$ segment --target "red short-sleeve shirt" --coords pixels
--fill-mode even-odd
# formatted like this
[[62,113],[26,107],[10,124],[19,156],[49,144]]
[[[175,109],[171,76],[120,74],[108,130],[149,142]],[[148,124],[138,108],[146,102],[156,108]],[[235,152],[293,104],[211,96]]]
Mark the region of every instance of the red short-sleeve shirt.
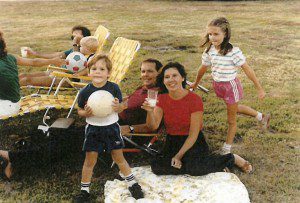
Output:
[[202,111],[203,113],[203,103],[201,97],[196,94],[192,92],[189,92],[186,96],[179,100],[175,100],[170,97],[169,94],[165,94],[159,95],[158,99],[158,103],[157,106],[161,108],[162,108],[163,112],[164,124],[166,128],[167,133],[170,135],[188,135],[189,133],[191,117],[191,114],[198,111]]

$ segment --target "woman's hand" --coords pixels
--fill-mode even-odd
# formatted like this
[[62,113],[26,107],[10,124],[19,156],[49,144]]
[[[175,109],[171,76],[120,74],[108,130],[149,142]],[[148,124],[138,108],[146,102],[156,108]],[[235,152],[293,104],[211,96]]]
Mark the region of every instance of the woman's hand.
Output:
[[182,167],[182,163],[180,158],[176,156],[174,156],[171,161],[171,165],[172,167],[180,169]]
[[264,99],[266,94],[264,90],[263,89],[259,89],[258,92],[258,97],[261,101],[262,100]]
[[141,108],[149,112],[153,112],[155,107],[151,106],[147,100],[145,100],[142,105]]

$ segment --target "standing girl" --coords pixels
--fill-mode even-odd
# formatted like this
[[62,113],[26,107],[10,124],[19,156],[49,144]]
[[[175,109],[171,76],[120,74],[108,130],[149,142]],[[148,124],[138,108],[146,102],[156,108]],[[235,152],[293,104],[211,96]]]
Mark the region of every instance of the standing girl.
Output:
[[193,88],[197,87],[201,79],[209,66],[211,65],[213,81],[213,86],[217,97],[221,98],[225,101],[227,108],[228,131],[226,141],[223,146],[221,152],[223,154],[230,153],[231,148],[236,132],[237,126],[236,117],[237,113],[248,115],[256,118],[261,124],[263,129],[268,129],[270,118],[270,114],[263,114],[247,106],[237,104],[243,98],[243,91],[242,86],[237,76],[237,70],[241,67],[247,76],[254,84],[258,92],[258,98],[262,100],[265,96],[265,93],[254,72],[248,65],[244,56],[239,48],[234,46],[229,42],[231,35],[230,25],[227,19],[223,17],[214,19],[210,22],[207,28],[207,33],[205,37],[205,42],[200,46],[206,48],[202,56],[202,64],[198,71],[196,81],[190,86]]

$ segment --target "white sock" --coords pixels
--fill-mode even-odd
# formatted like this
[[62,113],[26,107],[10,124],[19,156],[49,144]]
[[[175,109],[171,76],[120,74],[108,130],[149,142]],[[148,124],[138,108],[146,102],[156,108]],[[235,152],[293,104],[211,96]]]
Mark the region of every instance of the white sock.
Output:
[[129,188],[130,187],[134,184],[137,182],[136,181],[134,176],[132,173],[130,174],[129,175],[125,177],[125,179]]
[[261,112],[257,112],[256,120],[257,119],[259,121],[263,120],[262,119],[262,113]]
[[122,171],[119,171],[119,174],[121,178],[125,180],[125,176],[120,172]]
[[231,149],[231,145],[226,143],[224,143],[222,148],[222,152],[223,150],[225,155],[226,154],[230,153]]
[[81,182],[81,190],[84,190],[88,192],[89,194],[89,188],[91,183],[89,182],[90,183],[85,183]]

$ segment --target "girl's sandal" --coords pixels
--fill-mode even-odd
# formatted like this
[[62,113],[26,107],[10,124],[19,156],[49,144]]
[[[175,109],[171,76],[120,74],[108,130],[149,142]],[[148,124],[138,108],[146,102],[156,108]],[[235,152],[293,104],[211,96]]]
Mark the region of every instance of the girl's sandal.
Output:
[[243,165],[242,167],[241,165],[241,170],[244,172],[249,174],[253,172],[253,168],[251,164],[251,162],[250,164],[247,160]]

